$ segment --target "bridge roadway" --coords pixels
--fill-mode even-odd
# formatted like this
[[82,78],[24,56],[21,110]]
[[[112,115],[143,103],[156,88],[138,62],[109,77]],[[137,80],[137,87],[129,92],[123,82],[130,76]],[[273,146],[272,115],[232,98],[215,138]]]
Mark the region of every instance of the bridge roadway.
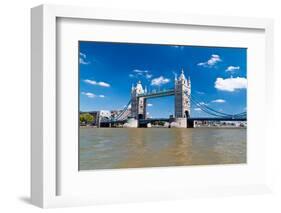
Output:
[[[192,118],[187,118],[188,121],[244,121],[248,120],[245,118],[234,118],[224,117],[220,118],[214,117],[196,117],[198,118],[194,117],[195,118],[190,117]],[[168,118],[151,118],[149,119],[142,119],[138,120],[141,122],[145,122],[162,121],[170,121],[170,119]]]
[[[219,118],[215,117],[194,117],[192,118],[187,118],[187,122],[190,124],[193,124],[194,121],[247,121],[247,119],[245,118],[237,118],[223,117]],[[157,121],[162,121],[169,122],[172,120],[169,118],[150,118],[148,119],[139,119],[139,125],[143,125],[142,126],[149,123]],[[101,126],[106,126],[110,124],[110,125],[117,124],[122,124],[126,123],[127,120],[110,120],[106,121],[101,121]]]

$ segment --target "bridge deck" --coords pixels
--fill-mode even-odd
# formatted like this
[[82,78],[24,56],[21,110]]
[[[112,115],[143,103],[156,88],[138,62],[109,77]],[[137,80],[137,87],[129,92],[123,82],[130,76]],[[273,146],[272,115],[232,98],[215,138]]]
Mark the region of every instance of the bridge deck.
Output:
[[[196,118],[189,118],[186,120],[191,121],[247,121],[247,119],[245,118],[230,118],[228,117],[224,118],[206,117],[198,117]],[[164,121],[168,122],[171,120],[168,118],[151,118],[149,119],[139,119],[139,122],[143,124],[143,123],[147,123],[157,121]],[[113,120],[109,121],[101,121],[101,123],[112,123],[110,124],[119,123],[126,123],[126,120]]]
[[236,117],[232,118],[228,117],[223,118],[207,117],[200,117],[196,118],[188,118],[188,120],[193,121],[191,120],[196,121],[247,121],[247,118],[234,118]]

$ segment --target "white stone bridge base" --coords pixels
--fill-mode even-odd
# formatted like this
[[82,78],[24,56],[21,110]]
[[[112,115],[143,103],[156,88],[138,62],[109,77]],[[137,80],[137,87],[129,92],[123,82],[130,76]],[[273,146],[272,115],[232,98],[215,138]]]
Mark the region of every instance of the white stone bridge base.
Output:
[[173,118],[170,124],[171,126],[171,128],[187,128],[187,119],[185,118]]

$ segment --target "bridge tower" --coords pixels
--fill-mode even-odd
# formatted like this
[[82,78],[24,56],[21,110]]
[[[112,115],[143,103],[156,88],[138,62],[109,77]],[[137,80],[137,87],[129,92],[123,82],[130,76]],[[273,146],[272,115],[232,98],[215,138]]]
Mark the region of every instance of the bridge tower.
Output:
[[179,78],[175,78],[175,88],[174,86],[175,94],[175,118],[180,127],[186,127],[187,125],[187,120],[186,118],[190,117],[190,102],[191,86],[191,82],[189,77],[187,80],[184,74],[184,70],[182,68],[181,76],[180,74]]
[[146,119],[146,99],[142,97],[138,97],[139,94],[143,94],[145,91],[142,86],[141,82],[139,80],[137,84],[134,88],[134,85],[132,85],[131,94],[131,117],[135,118],[136,119]]

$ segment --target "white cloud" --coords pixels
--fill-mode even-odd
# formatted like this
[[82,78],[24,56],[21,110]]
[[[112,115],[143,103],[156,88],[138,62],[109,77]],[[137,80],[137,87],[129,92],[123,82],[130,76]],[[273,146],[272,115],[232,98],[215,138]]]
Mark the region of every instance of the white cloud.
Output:
[[200,91],[196,91],[196,93],[198,93],[200,95],[204,95],[205,93]]
[[86,54],[80,52],[79,55],[80,55],[79,59],[79,63],[82,64],[86,65],[91,63],[85,59],[87,58]]
[[81,94],[87,96],[89,98],[97,98],[95,97],[103,98],[106,96],[102,95],[95,95],[94,93],[88,92],[81,92]]
[[93,80],[85,79],[84,82],[92,85],[95,85],[103,87],[110,87],[110,84],[105,82],[98,82]]
[[224,71],[229,72],[231,72],[232,73],[236,71],[240,70],[240,66],[228,66],[226,70]]
[[86,58],[86,54],[85,54],[81,52],[80,51],[79,55],[84,58]]
[[195,111],[203,111],[199,108],[194,108]]
[[90,98],[94,98],[97,96],[95,94],[88,92],[82,92],[80,93]]
[[109,84],[105,82],[97,82],[97,85],[104,87],[110,87],[110,84]]
[[216,65],[217,63],[222,61],[219,55],[213,54],[212,54],[210,58],[211,59],[209,59],[205,62],[201,62],[196,65],[206,67],[210,68]]
[[83,58],[79,58],[79,62],[80,64],[84,64],[85,65],[90,64],[90,62],[88,62],[84,59]]
[[152,79],[151,84],[152,85],[156,86],[160,86],[164,84],[166,84],[170,82],[170,79],[166,78],[165,78],[162,76],[160,76],[160,77]]
[[204,102],[199,102],[199,105],[203,105],[207,106],[210,105]]
[[212,101],[214,103],[225,103],[226,101],[222,99],[217,99]]
[[129,77],[134,78],[145,77],[143,78],[149,79],[153,76],[150,72],[149,70],[145,70],[135,69],[132,71],[133,72],[129,74]]
[[221,78],[217,78],[215,82],[215,88],[222,91],[234,92],[236,90],[242,89],[246,89],[247,87],[247,79],[243,77],[238,77],[234,78],[230,77],[232,78],[227,78],[225,79]]
[[134,69],[133,72],[141,74],[148,73],[149,71],[148,70],[144,70]]
[[147,74],[144,76],[148,79],[150,79],[152,76],[152,74]]
[[147,104],[148,107],[152,107],[154,105],[150,103]]

